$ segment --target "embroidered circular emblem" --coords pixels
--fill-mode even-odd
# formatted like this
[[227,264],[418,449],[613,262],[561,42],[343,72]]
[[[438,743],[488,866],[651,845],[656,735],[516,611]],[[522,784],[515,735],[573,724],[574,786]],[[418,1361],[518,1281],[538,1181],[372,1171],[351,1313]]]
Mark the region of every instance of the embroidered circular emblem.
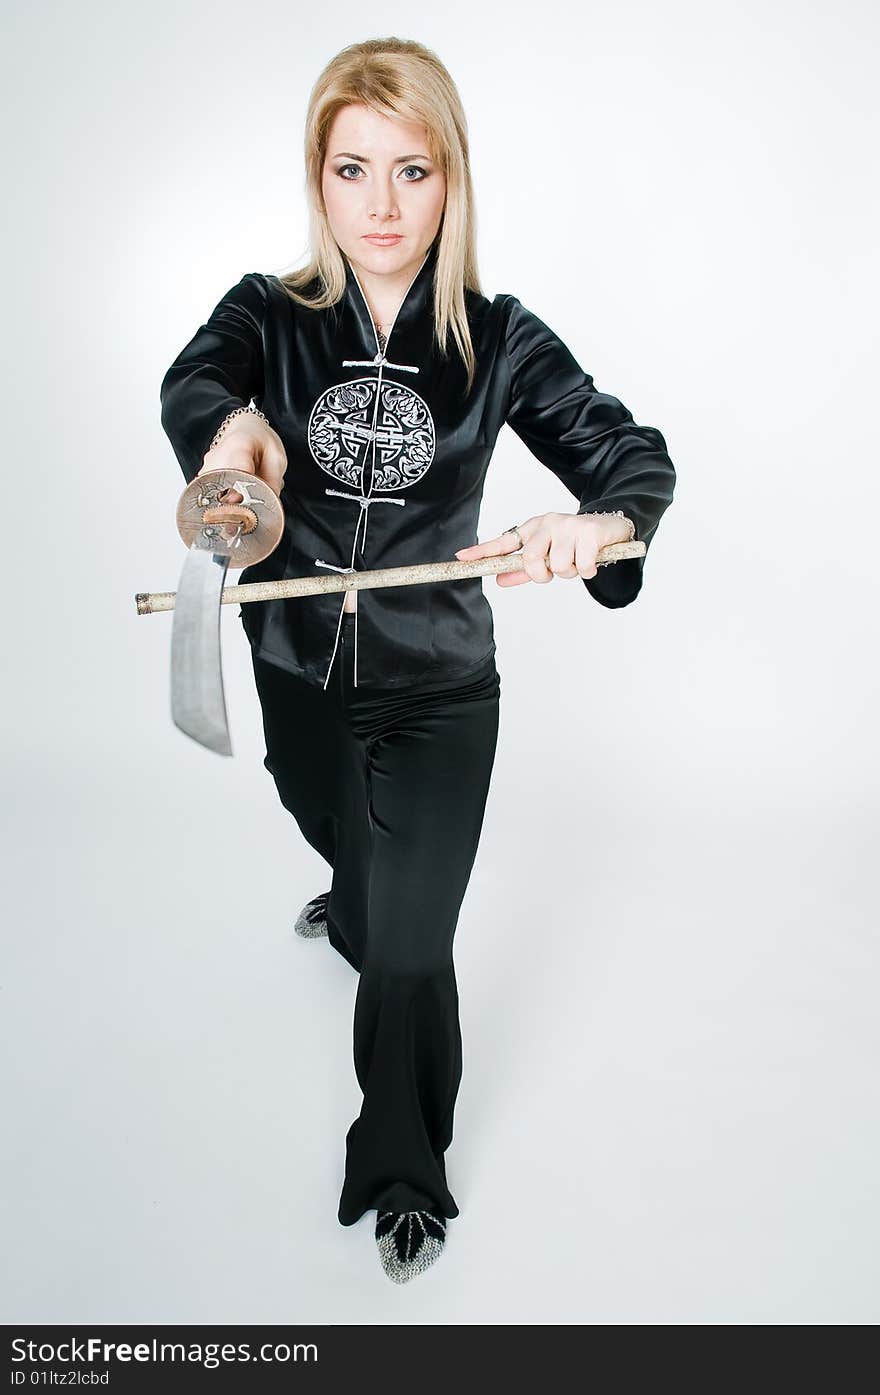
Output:
[[[432,416],[425,401],[408,387],[389,380],[357,379],[330,387],[314,404],[308,426],[308,444],[314,459],[321,469],[334,478],[363,492],[366,487],[372,493],[398,490],[417,482],[431,466],[435,454],[436,438]],[[379,391],[378,409],[376,405],[377,387]]]

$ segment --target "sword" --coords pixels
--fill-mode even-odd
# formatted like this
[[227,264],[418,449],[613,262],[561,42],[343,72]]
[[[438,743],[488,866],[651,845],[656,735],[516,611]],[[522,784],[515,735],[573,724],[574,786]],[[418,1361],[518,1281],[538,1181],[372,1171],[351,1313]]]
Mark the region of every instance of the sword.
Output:
[[[232,756],[222,672],[220,637],[220,607],[224,598],[224,582],[228,568],[240,569],[264,559],[276,548],[283,532],[284,516],[277,494],[260,478],[231,470],[217,470],[196,478],[187,485],[178,502],[176,521],[181,538],[189,548],[180,576],[171,637],[171,711],[174,724],[198,743],[222,755]],[[241,502],[231,503],[228,497],[233,490],[243,495]]]
[[[275,549],[283,533],[284,517],[278,496],[260,478],[227,470],[218,470],[193,480],[182,493],[177,512],[178,531],[189,549],[177,592],[136,593],[136,613],[143,615],[173,610],[171,669],[172,718],[177,726],[196,741],[219,754],[232,755],[223,685],[220,646],[220,606],[362,589],[444,582],[521,570],[521,551],[470,561],[453,560],[223,587],[227,569],[241,569],[264,559]],[[596,559],[598,566],[645,555],[644,541],[612,543],[598,550]],[[240,504],[231,504],[224,497],[233,489],[245,496]],[[229,539],[223,530],[233,530]]]

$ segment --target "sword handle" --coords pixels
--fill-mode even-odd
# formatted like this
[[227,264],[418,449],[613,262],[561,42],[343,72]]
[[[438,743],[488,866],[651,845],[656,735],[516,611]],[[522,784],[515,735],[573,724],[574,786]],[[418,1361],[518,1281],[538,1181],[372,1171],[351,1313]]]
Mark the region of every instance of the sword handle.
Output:
[[[275,550],[284,532],[284,512],[278,497],[268,484],[257,476],[230,468],[206,472],[190,481],[181,495],[177,505],[176,522],[181,539],[189,549],[198,538],[202,546],[207,540],[214,554],[227,557],[230,570],[242,569],[261,561]],[[231,502],[227,497],[232,490],[242,495],[242,502]],[[231,527],[236,530],[232,537],[226,536],[222,530]]]

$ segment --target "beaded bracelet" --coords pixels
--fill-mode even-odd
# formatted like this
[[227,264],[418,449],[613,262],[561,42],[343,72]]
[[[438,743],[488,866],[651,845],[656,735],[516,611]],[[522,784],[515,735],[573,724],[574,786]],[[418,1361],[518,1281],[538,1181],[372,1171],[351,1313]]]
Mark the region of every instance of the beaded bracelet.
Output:
[[[618,517],[623,519],[629,524],[629,538],[624,541],[633,541],[635,537],[635,523],[622,510],[606,511],[597,511],[587,510],[580,516],[609,516]],[[605,566],[612,565],[612,562],[599,562],[597,566]]]
[[211,442],[209,450],[214,448],[228,425],[234,418],[243,413],[247,412],[255,415],[271,426],[271,424],[265,414],[251,404],[247,407],[241,407],[231,412],[222,422]]

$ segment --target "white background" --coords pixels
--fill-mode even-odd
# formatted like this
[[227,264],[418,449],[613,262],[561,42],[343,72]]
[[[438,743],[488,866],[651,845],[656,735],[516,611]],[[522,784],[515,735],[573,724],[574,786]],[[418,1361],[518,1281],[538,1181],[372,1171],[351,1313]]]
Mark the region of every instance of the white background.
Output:
[[[685,1324],[873,1323],[878,1321],[877,901],[876,478],[877,14],[867,3],[472,3],[308,6],[178,1],[147,6],[20,4],[9,13],[6,48],[5,467],[4,903],[4,1321]],[[391,34],[426,42],[451,69],[469,117],[484,294],[511,291],[561,335],[598,385],[663,433],[679,475],[676,496],[652,543],[641,596],[626,610],[603,610],[578,580],[504,590],[488,578],[502,679],[501,734],[482,841],[455,939],[465,1060],[447,1176],[461,1211],[439,1264],[406,1286],[381,1273],[369,1213],[350,1229],[336,1221],[346,1130],[361,1104],[350,1051],[355,974],[326,944],[293,936],[296,911],[328,884],[326,867],[300,836],[264,769],[260,712],[236,607],[223,607],[224,667],[235,760],[210,755],[171,725],[168,702],[171,614],[137,617],[135,592],[174,589],[183,557],[173,515],[184,481],[158,418],[162,374],[226,289],[246,272],[299,266],[307,240],[301,134],[309,89],[326,61],[348,42]],[[505,427],[489,472],[479,537],[575,500]]]

